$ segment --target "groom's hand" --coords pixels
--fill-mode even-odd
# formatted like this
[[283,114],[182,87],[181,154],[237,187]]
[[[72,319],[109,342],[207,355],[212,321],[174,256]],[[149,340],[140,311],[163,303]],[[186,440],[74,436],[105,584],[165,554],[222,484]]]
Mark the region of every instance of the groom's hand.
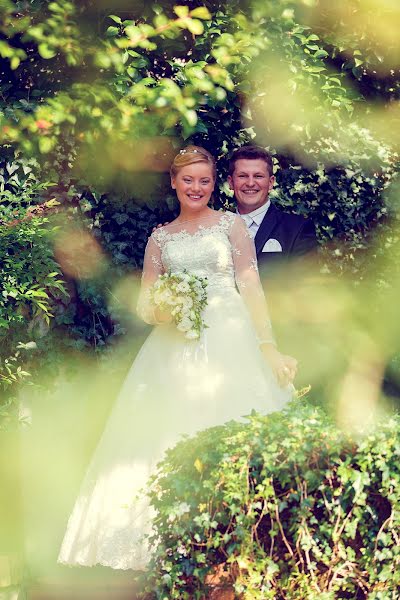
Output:
[[162,224],[162,223],[157,224],[157,226],[153,227],[152,232],[156,231],[157,229],[167,225],[169,224],[169,222],[165,222],[165,223]]

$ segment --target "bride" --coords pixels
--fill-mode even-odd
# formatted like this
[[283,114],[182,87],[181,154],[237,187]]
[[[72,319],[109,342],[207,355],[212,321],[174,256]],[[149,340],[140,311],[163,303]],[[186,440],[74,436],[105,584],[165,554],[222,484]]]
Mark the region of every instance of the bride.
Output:
[[[150,556],[145,537],[150,530],[152,513],[144,492],[147,480],[167,448],[175,444],[181,436],[249,414],[253,409],[265,413],[281,409],[291,396],[295,361],[277,350],[258,273],[254,244],[242,219],[233,213],[218,212],[207,206],[215,185],[216,171],[213,156],[201,147],[189,146],[175,157],[171,169],[171,182],[180,203],[180,213],[176,220],[152,233],[146,248],[138,312],[146,322],[155,326],[131,367],[89,467],[68,523],[58,560],[63,564],[92,566],[98,564],[118,569],[144,570]],[[208,302],[203,315],[206,326],[198,340],[188,340],[175,326],[170,315],[151,304],[150,289],[161,273],[184,271],[206,278]]]

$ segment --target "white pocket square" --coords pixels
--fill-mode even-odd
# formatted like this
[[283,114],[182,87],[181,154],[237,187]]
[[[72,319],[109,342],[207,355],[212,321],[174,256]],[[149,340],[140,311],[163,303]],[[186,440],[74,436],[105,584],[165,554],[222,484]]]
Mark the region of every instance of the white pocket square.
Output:
[[271,238],[265,244],[262,249],[262,252],[283,252],[282,247],[278,240]]

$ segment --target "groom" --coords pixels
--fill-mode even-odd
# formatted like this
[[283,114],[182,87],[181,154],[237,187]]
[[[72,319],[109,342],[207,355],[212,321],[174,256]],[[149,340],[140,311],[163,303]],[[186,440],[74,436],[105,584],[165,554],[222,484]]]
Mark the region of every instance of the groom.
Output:
[[282,267],[291,263],[294,259],[308,255],[317,249],[317,240],[313,223],[301,216],[284,212],[274,206],[269,199],[269,193],[275,182],[272,159],[271,155],[261,147],[253,146],[244,146],[234,151],[229,164],[228,182],[234,193],[237,205],[237,212],[245,221],[254,240],[256,249],[258,264],[262,277],[269,277],[279,273]]
[[[238,213],[245,222],[254,241],[261,280],[265,289],[265,293],[274,323],[279,322],[276,317],[280,309],[280,300],[285,293],[291,293],[289,288],[286,292],[285,287],[303,278],[310,266],[310,259],[317,248],[317,240],[313,223],[301,216],[284,212],[274,206],[269,199],[269,193],[274,184],[273,164],[271,155],[261,147],[253,146],[244,146],[234,151],[229,164],[228,182],[234,193]],[[271,283],[275,277],[280,278],[277,287],[279,293],[274,303],[270,297]],[[289,356],[285,356],[286,364],[293,378],[297,368],[297,361]],[[295,269],[284,270],[295,263]]]

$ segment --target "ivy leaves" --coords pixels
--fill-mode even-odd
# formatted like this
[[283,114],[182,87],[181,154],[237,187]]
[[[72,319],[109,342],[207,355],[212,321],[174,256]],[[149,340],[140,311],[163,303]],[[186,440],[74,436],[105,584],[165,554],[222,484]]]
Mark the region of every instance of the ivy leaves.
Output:
[[283,412],[266,416],[253,414],[245,425],[234,422],[205,431],[169,450],[154,479],[150,494],[156,512],[154,538],[157,542],[150,571],[147,577],[147,590],[163,597],[185,599],[211,593],[210,582],[230,583],[243,598],[273,599],[277,597],[299,598],[328,597],[365,592],[390,596],[400,583],[399,572],[400,551],[397,541],[400,473],[398,467],[400,448],[400,423],[398,418],[387,419],[378,424],[375,430],[357,441],[344,435],[323,412],[297,400]]

